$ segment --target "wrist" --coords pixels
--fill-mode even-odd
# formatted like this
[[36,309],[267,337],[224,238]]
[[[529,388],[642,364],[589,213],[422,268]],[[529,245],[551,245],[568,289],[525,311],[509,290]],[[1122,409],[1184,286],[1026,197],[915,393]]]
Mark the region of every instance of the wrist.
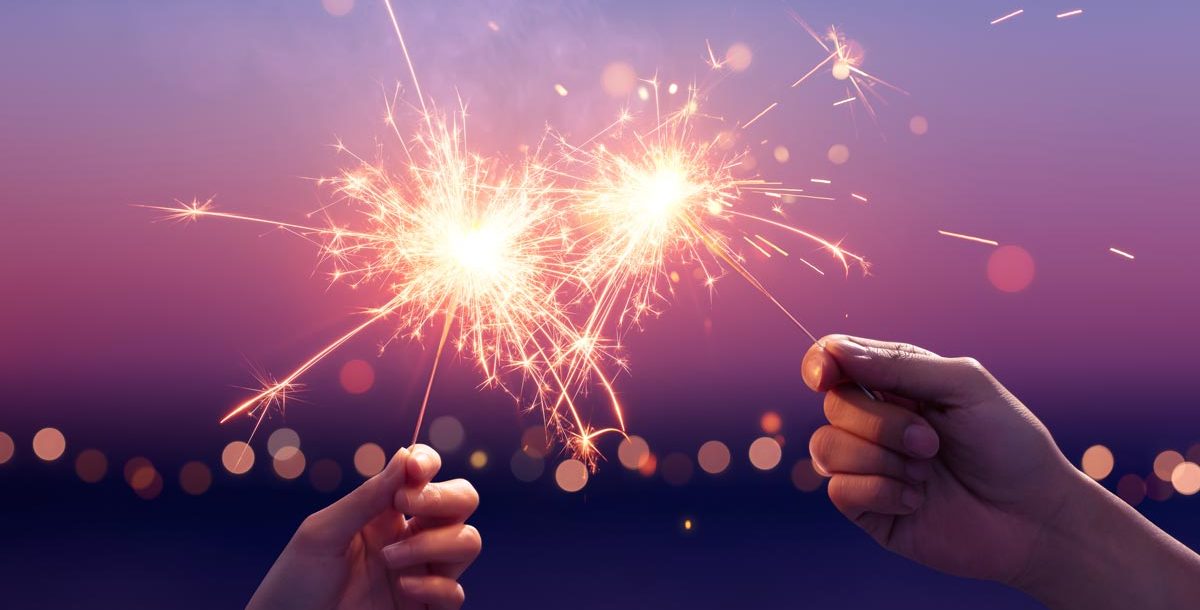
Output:
[[1064,493],[1045,521],[1026,568],[1011,584],[1052,609],[1080,608],[1174,607],[1183,600],[1200,598],[1200,557],[1160,530],[1134,509],[1073,467],[1063,484]]

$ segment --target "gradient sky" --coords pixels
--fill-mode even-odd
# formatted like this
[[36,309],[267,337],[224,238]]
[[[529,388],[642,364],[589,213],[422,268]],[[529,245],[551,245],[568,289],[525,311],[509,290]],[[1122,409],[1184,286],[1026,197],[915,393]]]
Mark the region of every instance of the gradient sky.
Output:
[[[784,102],[744,139],[765,178],[805,184],[812,175],[831,178],[840,201],[797,204],[791,219],[844,242],[873,261],[871,277],[817,276],[793,261],[751,259],[765,282],[817,333],[840,331],[918,343],[943,354],[976,356],[1044,418],[1071,458],[1096,441],[1115,448],[1119,471],[1145,473],[1155,452],[1200,440],[1192,346],[1200,342],[1197,234],[1200,61],[1194,39],[1200,4],[1093,1],[1039,6],[995,28],[987,22],[1016,8],[1010,2],[529,2],[473,0],[465,2],[401,2],[401,17],[426,94],[448,106],[459,93],[470,105],[472,146],[488,154],[515,155],[518,144],[536,142],[548,124],[576,138],[599,130],[629,101],[604,95],[599,75],[609,61],[626,61],[642,75],[683,83],[705,76],[705,40],[718,50],[740,41],[753,50],[753,63],[711,92],[709,110],[724,117],[748,117],[773,100]],[[333,16],[318,2],[9,2],[0,26],[5,54],[0,122],[0,303],[0,428],[17,436],[51,424],[86,443],[165,458],[217,454],[225,442],[247,435],[249,423],[218,427],[215,420],[253,384],[252,369],[281,372],[348,325],[350,311],[376,303],[371,292],[326,285],[311,244],[255,227],[211,221],[176,226],[132,205],[214,196],[218,208],[289,220],[328,200],[307,178],[334,173],[345,161],[328,146],[338,137],[366,152],[383,132],[382,90],[408,81],[382,6],[362,0],[345,16]],[[805,391],[797,373],[806,339],[750,289],[728,276],[712,301],[688,288],[664,316],[627,337],[632,372],[619,380],[632,428],[658,446],[688,451],[723,434],[749,439],[764,408],[782,412],[788,436],[803,439],[819,421],[818,398]],[[377,335],[353,343],[309,377],[311,391],[284,421],[335,452],[372,437],[397,445],[407,436],[430,354],[414,344],[396,344],[376,363]],[[888,94],[876,126],[831,104],[842,92],[827,74],[796,90],[786,86],[823,57],[820,48],[785,13],[788,5],[817,27],[834,22],[866,49],[864,68],[904,87],[911,95]],[[441,378],[432,407],[459,415],[475,438],[512,448],[525,420],[499,392],[475,392],[476,372],[457,362]],[[980,235],[1028,250],[1037,268],[1032,285],[1016,294],[999,291],[987,281],[989,247],[940,236],[937,229]],[[336,389],[337,368],[352,357],[374,361],[381,381],[365,396],[348,397]],[[850,147],[850,162],[835,167],[824,156],[834,143]],[[916,114],[928,118],[929,133],[917,137],[907,127]],[[785,165],[770,157],[777,144],[791,151]],[[844,197],[850,190],[871,195],[865,207]],[[1077,6],[1086,13],[1058,21],[1053,14]],[[788,445],[785,461],[805,454],[799,441]],[[1107,251],[1114,246],[1137,255],[1131,262]]]

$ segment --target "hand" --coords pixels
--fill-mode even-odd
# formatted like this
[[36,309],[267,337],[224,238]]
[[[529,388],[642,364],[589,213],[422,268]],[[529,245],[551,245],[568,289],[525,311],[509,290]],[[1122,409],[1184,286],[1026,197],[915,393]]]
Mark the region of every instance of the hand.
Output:
[[[832,476],[827,491],[838,510],[890,550],[939,570],[961,576],[1011,582],[1020,576],[1039,539],[1041,527],[1059,507],[1074,471],[1037,418],[972,359],[947,359],[917,347],[833,335],[808,351],[802,369],[805,382],[816,391],[827,391],[823,407],[830,423],[814,432],[809,445],[815,466]],[[851,380],[883,394],[884,400],[874,401]]]
[[478,494],[468,481],[460,479],[430,484],[442,464],[437,453],[425,445],[416,445],[413,450],[400,449],[384,470],[338,501],[306,518],[260,585],[247,607],[252,610],[283,609],[293,610],[374,609],[458,609],[465,595],[457,580],[482,549],[479,531],[464,522],[478,506]]
[[[887,549],[941,571],[961,576],[993,580],[1016,586],[1051,606],[1065,608],[1174,607],[1172,603],[1192,604],[1200,597],[1200,558],[1151,524],[1130,507],[1075,469],[1059,450],[1044,425],[973,358],[944,358],[916,346],[831,335],[806,353],[801,373],[811,389],[827,392],[823,406],[829,423],[816,431],[809,442],[814,465],[829,476],[828,495],[839,510]],[[872,400],[860,385],[876,391],[880,400]]]

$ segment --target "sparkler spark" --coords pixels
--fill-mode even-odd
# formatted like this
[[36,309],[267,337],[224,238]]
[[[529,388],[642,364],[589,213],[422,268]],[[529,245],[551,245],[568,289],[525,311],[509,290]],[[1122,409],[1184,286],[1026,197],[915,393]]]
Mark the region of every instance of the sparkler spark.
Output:
[[[538,146],[517,164],[473,154],[466,146],[466,111],[446,115],[425,100],[392,3],[384,1],[420,105],[419,126],[412,135],[402,135],[390,99],[385,119],[403,153],[402,163],[363,160],[338,143],[337,151],[352,157],[352,167],[318,182],[357,215],[349,226],[313,226],[214,210],[210,201],[153,207],[180,221],[216,218],[271,226],[317,243],[333,279],[355,286],[371,284],[387,289],[387,301],[366,311],[363,319],[279,379],[269,381],[220,420],[246,415],[262,417],[274,406],[281,407],[302,376],[349,341],[387,319],[392,339],[421,340],[432,329],[434,357],[414,433],[415,443],[447,344],[476,365],[486,387],[500,388],[531,409],[540,409],[547,425],[576,456],[595,466],[594,438],[609,432],[624,433],[625,421],[608,368],[624,368],[614,337],[654,313],[672,290],[668,265],[696,263],[710,291],[724,270],[731,269],[780,310],[815,343],[818,339],[746,268],[746,259],[734,246],[739,238],[766,258],[791,253],[760,232],[774,232],[809,244],[833,258],[847,274],[854,265],[867,272],[867,261],[836,243],[786,222],[762,216],[753,203],[757,197],[781,218],[786,204],[799,199],[834,200],[755,177],[741,177],[749,152],[728,153],[721,136],[702,138],[695,123],[702,118],[698,87],[692,85],[679,108],[661,117],[658,77],[644,80],[636,93],[644,101],[654,94],[655,122],[640,130],[627,112],[590,141],[574,146],[561,137],[548,153]],[[834,105],[860,100],[876,83],[896,88],[858,69],[861,59],[833,28],[825,41],[814,35],[831,55],[814,70],[832,61],[834,77],[850,82],[857,94]],[[594,387],[602,389],[616,425],[598,429],[583,418],[577,400]],[[776,101],[735,129],[744,131],[779,105]],[[716,71],[725,67],[709,49],[709,65]],[[794,257],[822,276],[826,273],[801,256]],[[560,97],[569,94],[561,83],[553,86]],[[667,91],[672,96],[681,89],[672,82]],[[810,182],[827,185],[831,180],[814,178]]]
[[1114,247],[1110,247],[1109,251],[1122,257],[1126,258],[1130,260],[1134,260],[1135,256],[1128,252],[1118,249]]
[[938,230],[938,233],[944,236],[980,243],[993,246],[999,246],[999,242],[989,239],[953,232],[942,230]]
[[1024,9],[1017,9],[1017,10],[998,18],[991,21],[990,24],[994,26],[1013,18],[1024,13]]

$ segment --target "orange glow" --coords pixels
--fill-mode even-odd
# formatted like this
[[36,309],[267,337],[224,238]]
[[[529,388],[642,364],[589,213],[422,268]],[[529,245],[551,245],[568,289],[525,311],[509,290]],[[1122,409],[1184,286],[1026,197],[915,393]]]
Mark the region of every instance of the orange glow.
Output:
[[184,492],[190,495],[197,496],[201,495],[207,491],[211,486],[212,482],[212,473],[210,468],[202,462],[196,461],[189,461],[182,466],[179,477],[180,485]]
[[1084,453],[1081,459],[1081,465],[1083,472],[1093,479],[1099,481],[1104,479],[1112,473],[1114,466],[1114,457],[1111,451],[1106,447],[1102,445],[1095,445],[1088,448]]
[[731,455],[728,447],[723,443],[716,440],[705,442],[700,448],[697,457],[697,461],[703,471],[710,474],[718,474],[723,472],[729,467]]
[[799,490],[806,492],[811,492],[820,488],[824,479],[814,468],[811,459],[802,459],[795,464],[791,472],[791,479],[794,486]]
[[33,438],[32,444],[33,450],[37,457],[45,461],[54,461],[60,458],[64,454],[66,447],[66,440],[64,435],[58,430],[54,428],[48,427],[38,431]]
[[255,453],[252,447],[242,441],[232,441],[226,445],[221,456],[222,464],[229,473],[237,475],[245,474],[253,467],[255,460]]
[[586,485],[588,481],[588,466],[581,461],[573,459],[562,461],[555,470],[555,480],[557,485],[564,491],[570,493],[574,493],[583,489]]
[[15,445],[11,436],[3,432],[0,432],[0,465],[7,463],[13,457],[15,450]]
[[339,374],[339,380],[342,387],[348,394],[362,394],[366,392],[373,386],[375,379],[375,372],[370,363],[360,359],[354,359],[345,363],[341,368]]
[[688,483],[693,475],[694,469],[693,463],[687,455],[678,452],[674,452],[665,456],[660,467],[660,472],[665,482],[673,486],[682,486]]
[[1153,463],[1153,469],[1154,475],[1163,481],[1171,481],[1174,469],[1180,464],[1184,462],[1184,458],[1179,452],[1172,450],[1167,450],[1158,454]]
[[75,462],[75,468],[77,476],[86,483],[96,483],[102,480],[107,473],[108,463],[107,457],[101,452],[95,449],[87,449],[78,455]]
[[360,446],[355,452],[353,460],[356,471],[363,477],[370,477],[375,475],[382,471],[386,464],[387,457],[383,449],[377,444],[368,442]]
[[762,416],[760,420],[760,427],[765,434],[772,435],[778,434],[782,427],[782,418],[777,412],[771,411],[767,411]]
[[1176,491],[1182,495],[1190,496],[1200,492],[1200,465],[1190,462],[1185,461],[1176,466],[1173,470],[1170,480]]
[[292,480],[297,478],[302,475],[306,466],[306,459],[303,453],[298,449],[288,453],[286,457],[277,457],[273,459],[273,469],[280,478],[287,480]]
[[651,457],[650,449],[647,442],[642,438],[636,435],[632,435],[622,440],[618,447],[618,459],[625,468],[632,470],[637,470],[642,468]]
[[998,248],[990,255],[987,264],[987,277],[994,287],[1003,292],[1011,293],[1020,292],[1028,288],[1034,279],[1036,266],[1031,254],[1023,248],[1013,245],[1006,245]]
[[770,470],[776,467],[780,462],[782,455],[782,449],[780,445],[774,438],[768,437],[760,437],[753,442],[750,447],[748,453],[749,458],[753,466],[760,470]]
[[342,481],[342,467],[336,462],[329,459],[319,459],[313,463],[309,470],[309,477],[311,485],[318,491],[324,493],[329,493],[334,491],[338,488]]
[[654,453],[649,453],[644,461],[637,469],[638,473],[645,477],[650,477],[654,475],[657,469],[658,461]]
[[482,450],[476,450],[469,455],[469,463],[471,467],[477,470],[483,469],[488,464],[488,456],[486,452]]

